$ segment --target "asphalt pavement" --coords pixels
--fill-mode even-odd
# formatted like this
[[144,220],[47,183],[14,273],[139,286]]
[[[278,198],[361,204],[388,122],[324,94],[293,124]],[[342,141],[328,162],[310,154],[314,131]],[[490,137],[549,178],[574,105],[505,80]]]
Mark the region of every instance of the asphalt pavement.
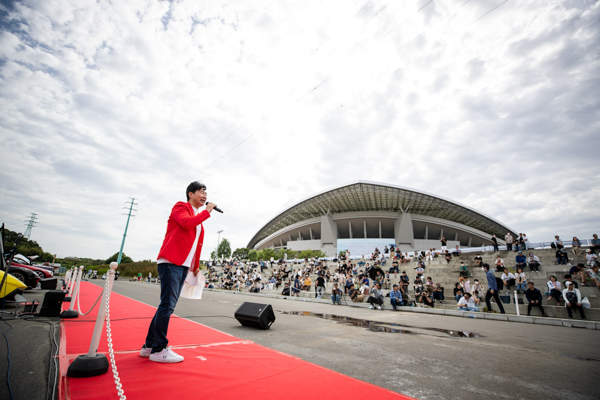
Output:
[[[600,386],[596,380],[600,366],[600,349],[597,345],[600,335],[597,330],[454,317],[391,311],[389,304],[386,311],[280,299],[264,298],[248,295],[205,291],[202,300],[181,299],[174,313],[245,340],[251,340],[264,346],[296,356],[305,360],[370,383],[420,399],[464,399],[474,397],[524,399],[600,399]],[[237,308],[245,301],[271,304],[276,312],[276,322],[266,331],[241,326],[233,317]],[[116,292],[156,307],[159,300],[159,285],[143,282],[116,281],[114,287]],[[310,382],[304,382],[298,376],[298,390],[306,390],[310,396]],[[140,337],[140,347],[145,338]],[[339,394],[343,399],[343,387]],[[122,382],[126,391],[127,382]]]

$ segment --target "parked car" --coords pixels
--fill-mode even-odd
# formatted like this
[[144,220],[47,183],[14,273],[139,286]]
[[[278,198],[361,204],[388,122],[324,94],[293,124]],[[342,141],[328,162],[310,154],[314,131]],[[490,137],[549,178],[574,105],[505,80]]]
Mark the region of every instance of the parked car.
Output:
[[53,272],[49,271],[45,269],[30,265],[26,265],[18,263],[13,262],[11,265],[11,269],[13,267],[19,267],[28,269],[32,271],[38,275],[41,279],[44,279],[53,277]]
[[24,283],[27,287],[31,289],[36,287],[41,279],[36,273],[29,269],[19,266],[15,266],[15,264],[12,264],[9,271],[9,275],[11,275],[19,280]]

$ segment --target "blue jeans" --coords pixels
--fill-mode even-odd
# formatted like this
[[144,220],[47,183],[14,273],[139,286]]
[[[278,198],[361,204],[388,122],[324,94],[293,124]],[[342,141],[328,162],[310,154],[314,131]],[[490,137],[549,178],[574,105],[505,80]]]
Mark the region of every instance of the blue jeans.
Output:
[[331,296],[332,302],[333,303],[339,303],[340,301],[340,295],[333,295]]
[[478,312],[479,310],[479,308],[477,307],[458,307],[458,310],[461,311],[465,311]]
[[398,306],[403,306],[405,302],[397,300],[396,298],[392,298],[390,301],[394,309]]
[[527,290],[527,284],[525,283],[518,283],[517,286],[517,290],[521,289],[526,290]]
[[161,282],[160,304],[151,322],[145,342],[146,348],[152,348],[152,353],[159,352],[168,346],[167,332],[171,314],[173,313],[183,286],[189,268],[167,263],[160,263],[157,268]]

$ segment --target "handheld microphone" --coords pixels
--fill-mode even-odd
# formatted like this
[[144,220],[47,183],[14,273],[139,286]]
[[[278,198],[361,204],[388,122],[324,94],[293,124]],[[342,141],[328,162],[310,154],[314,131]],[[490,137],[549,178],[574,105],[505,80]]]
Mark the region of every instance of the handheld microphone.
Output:
[[[223,213],[223,211],[217,207],[215,207],[212,209],[220,213]],[[208,204],[208,201],[206,201],[206,204]]]

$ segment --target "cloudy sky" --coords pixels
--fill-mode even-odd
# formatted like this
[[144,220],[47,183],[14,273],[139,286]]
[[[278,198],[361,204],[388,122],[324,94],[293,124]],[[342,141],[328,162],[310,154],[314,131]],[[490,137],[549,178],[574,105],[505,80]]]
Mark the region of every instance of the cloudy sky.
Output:
[[195,179],[208,185],[209,198],[226,212],[207,221],[203,259],[216,247],[218,229],[236,247],[244,247],[263,224],[288,206],[319,191],[360,179],[394,184],[430,192],[472,207],[537,240],[548,240],[554,236],[588,238],[600,229],[600,3],[593,1],[434,0],[378,1],[250,1],[35,0],[0,2],[0,219],[9,229],[24,231],[23,221],[33,212],[39,215],[32,236],[46,250],[64,256],[106,258],[119,250],[126,219],[123,208],[130,196],[136,199],[138,212],[130,224],[124,252],[136,260],[156,258],[164,234],[168,215],[174,202],[185,199],[185,187]]

